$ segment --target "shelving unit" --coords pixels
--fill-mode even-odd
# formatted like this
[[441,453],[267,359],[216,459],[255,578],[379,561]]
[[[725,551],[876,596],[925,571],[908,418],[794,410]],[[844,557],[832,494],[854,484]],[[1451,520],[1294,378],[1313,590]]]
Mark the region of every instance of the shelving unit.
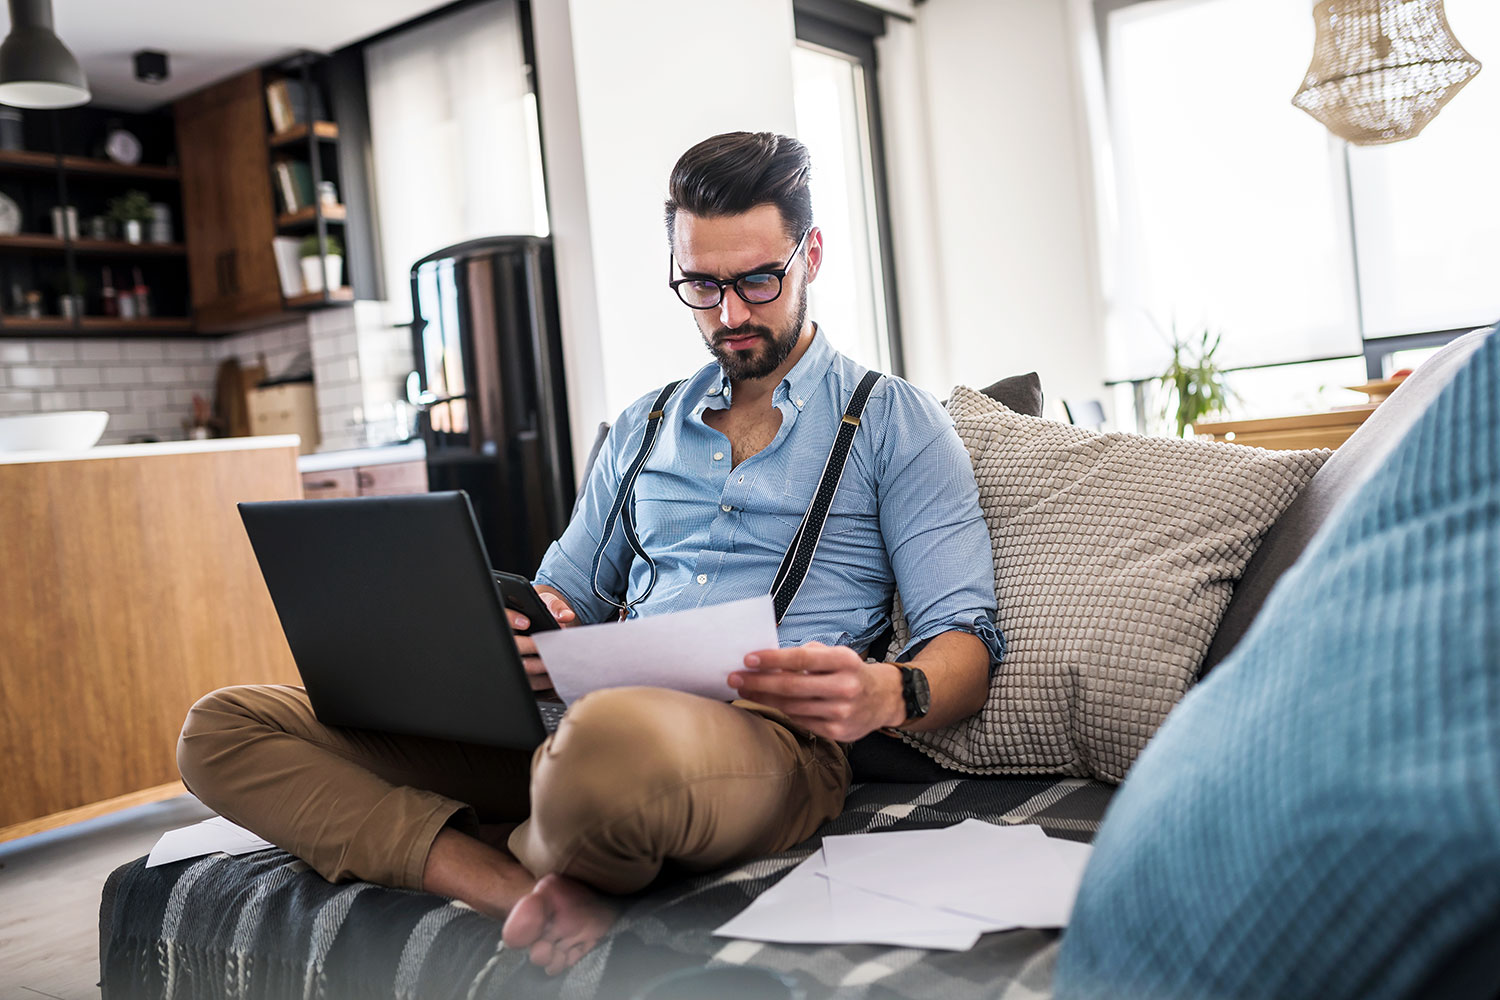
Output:
[[[284,210],[276,218],[278,236],[303,240],[316,235],[319,247],[319,272],[326,275],[329,237],[338,237],[342,246],[348,243],[342,238],[348,214],[343,203],[324,203],[321,188],[326,179],[338,184],[339,125],[320,116],[325,105],[320,96],[321,82],[315,73],[320,58],[310,53],[301,53],[267,74],[268,143],[273,189],[279,190],[277,171],[280,160],[305,164],[310,181],[311,204],[287,206],[284,194],[278,194]],[[278,80],[295,81],[299,86],[303,103],[300,108],[288,97],[291,113],[305,115],[307,119],[276,131],[269,88]],[[287,309],[306,309],[351,304],[355,297],[346,277],[343,286],[298,294],[283,294]],[[346,259],[343,274],[348,274]]]
[[[181,225],[181,200],[170,116],[157,113],[139,114],[89,107],[56,111],[28,111],[24,113],[22,150],[0,150],[0,188],[21,208],[21,233],[0,235],[0,337],[45,335],[86,336],[140,333],[180,335],[195,333],[188,306],[186,248],[177,231],[168,243],[132,243],[119,238],[95,239],[88,237],[88,218],[106,214],[110,200],[134,188],[143,191],[150,202],[166,202],[175,225]],[[108,267],[121,294],[135,284],[137,271],[150,291],[154,311],[168,314],[126,319],[101,315],[106,300],[101,291],[103,270]],[[142,143],[143,162],[128,165],[94,155],[106,130],[117,125],[131,130]],[[77,216],[79,235],[56,235],[52,213],[56,206],[71,206]],[[32,318],[19,300],[38,292],[47,315]],[[79,295],[86,316],[63,315],[63,296]]]

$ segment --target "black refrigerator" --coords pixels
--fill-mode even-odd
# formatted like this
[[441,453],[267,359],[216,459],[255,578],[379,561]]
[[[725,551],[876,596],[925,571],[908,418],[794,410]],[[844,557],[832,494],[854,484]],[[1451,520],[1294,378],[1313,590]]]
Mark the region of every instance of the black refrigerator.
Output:
[[553,249],[548,237],[507,236],[477,239],[436,251],[414,264],[410,272],[415,369],[407,379],[407,396],[418,412],[418,431],[425,444],[429,490],[467,490],[493,567],[532,577],[549,543],[561,534],[571,511],[575,489],[560,340]]

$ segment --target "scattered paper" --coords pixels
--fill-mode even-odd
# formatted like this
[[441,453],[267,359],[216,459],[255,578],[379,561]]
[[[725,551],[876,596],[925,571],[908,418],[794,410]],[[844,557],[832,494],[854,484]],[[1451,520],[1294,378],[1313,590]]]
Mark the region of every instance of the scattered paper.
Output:
[[532,636],[558,694],[568,704],[594,689],[640,685],[667,688],[728,701],[739,696],[727,683],[728,674],[743,667],[743,657],[750,652],[779,647],[772,602],[768,595],[690,610],[623,621],[540,632]]
[[146,864],[148,868],[216,853],[224,853],[236,856],[270,848],[274,845],[221,817],[216,816],[195,825],[168,831],[162,835],[150,853]]
[[[968,921],[967,929],[920,930],[904,922],[910,914],[903,909],[876,924],[862,919],[840,923],[837,914],[858,908],[871,895],[821,878],[824,862],[821,854],[814,854],[764,893],[743,912],[713,932],[718,936],[777,943],[870,944],[940,950],[964,951],[972,947],[981,932]],[[834,893],[841,891],[852,897],[835,904]],[[870,897],[874,907],[891,901]]]
[[1065,927],[1091,847],[1047,837],[1037,825],[1001,826],[971,819],[949,828],[826,837],[821,852],[804,862],[732,920],[714,931],[721,936],[785,943],[861,943],[966,951],[982,933],[1019,928]]

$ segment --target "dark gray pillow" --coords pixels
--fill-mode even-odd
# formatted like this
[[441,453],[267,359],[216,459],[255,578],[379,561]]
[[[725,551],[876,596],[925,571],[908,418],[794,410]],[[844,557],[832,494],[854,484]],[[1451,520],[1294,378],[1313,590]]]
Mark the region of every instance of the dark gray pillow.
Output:
[[1027,416],[1042,417],[1044,398],[1039,376],[1035,371],[1026,374],[1008,377],[980,390],[985,395],[999,402],[1010,410]]
[[1336,505],[1359,486],[1383,461],[1483,341],[1490,329],[1474,331],[1452,342],[1420,365],[1329,459],[1271,528],[1245,569],[1207,653],[1200,673],[1205,673],[1224,659],[1244,636],[1277,580],[1298,558]]

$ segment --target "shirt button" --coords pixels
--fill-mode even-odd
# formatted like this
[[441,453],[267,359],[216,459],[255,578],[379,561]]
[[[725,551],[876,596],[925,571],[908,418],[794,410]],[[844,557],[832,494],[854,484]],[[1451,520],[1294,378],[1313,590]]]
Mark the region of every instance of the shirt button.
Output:
[[696,578],[698,584],[703,585],[707,583],[708,579],[707,574],[699,574]]
[[725,512],[729,512],[733,509],[731,505],[721,505],[721,510]]
[[724,454],[721,452],[715,452],[712,458],[716,461],[720,461],[724,458]]
[[800,408],[804,406],[804,400],[801,398],[797,398],[795,401],[796,405]]
[[707,395],[716,395],[720,393],[722,387],[715,387],[708,390]]

